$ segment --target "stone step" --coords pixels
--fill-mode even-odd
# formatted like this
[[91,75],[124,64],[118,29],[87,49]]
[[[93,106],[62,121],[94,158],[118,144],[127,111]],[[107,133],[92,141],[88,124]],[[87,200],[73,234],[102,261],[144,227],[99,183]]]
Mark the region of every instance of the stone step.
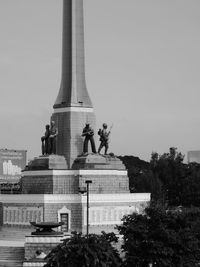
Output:
[[1,228],[0,229],[0,241],[4,240],[19,241],[19,240],[23,241],[24,240],[25,242],[25,236],[30,234],[33,230],[34,229],[20,229],[9,227],[11,228],[3,227]]
[[0,260],[0,267],[22,267],[23,266],[23,262],[21,261],[19,262],[15,261],[11,261],[7,260],[7,261]]
[[0,259],[2,264],[2,261],[14,261],[19,262],[24,260],[24,247],[6,247],[0,246]]

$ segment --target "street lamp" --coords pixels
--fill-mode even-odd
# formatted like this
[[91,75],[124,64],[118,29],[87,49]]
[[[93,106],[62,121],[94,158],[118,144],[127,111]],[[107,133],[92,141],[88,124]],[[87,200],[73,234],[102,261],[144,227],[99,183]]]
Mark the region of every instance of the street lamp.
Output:
[[85,187],[83,187],[79,188],[79,192],[82,194],[87,193],[87,212],[86,223],[87,227],[86,234],[87,239],[88,239],[89,231],[89,184],[93,183],[92,182],[91,180],[86,180],[85,182],[87,186]]

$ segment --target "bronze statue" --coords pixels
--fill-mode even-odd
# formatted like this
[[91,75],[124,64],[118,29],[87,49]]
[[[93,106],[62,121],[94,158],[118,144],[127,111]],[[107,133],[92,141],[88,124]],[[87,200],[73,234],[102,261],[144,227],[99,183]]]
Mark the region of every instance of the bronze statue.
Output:
[[93,135],[94,137],[94,132],[92,128],[91,128],[89,123],[86,123],[86,125],[83,130],[82,135],[84,138],[85,136],[83,147],[83,153],[86,154],[88,153],[88,143],[90,140],[92,152],[95,153],[96,153],[96,149],[94,140]]
[[105,153],[104,153],[106,156],[109,146],[109,136],[111,131],[112,125],[109,132],[108,130],[107,132],[107,124],[105,123],[103,123],[103,129],[99,129],[98,134],[100,137],[100,139],[99,139],[101,143],[100,144],[99,149],[98,147],[98,152],[99,154],[101,150],[104,146],[105,148]]
[[58,131],[55,125],[55,122],[53,121],[51,121],[50,133],[49,138],[49,154],[56,154],[56,138],[58,134]]
[[44,136],[41,137],[42,145],[42,155],[50,154],[49,153],[49,143],[50,129],[50,125],[46,125],[45,129],[46,127],[46,130]]

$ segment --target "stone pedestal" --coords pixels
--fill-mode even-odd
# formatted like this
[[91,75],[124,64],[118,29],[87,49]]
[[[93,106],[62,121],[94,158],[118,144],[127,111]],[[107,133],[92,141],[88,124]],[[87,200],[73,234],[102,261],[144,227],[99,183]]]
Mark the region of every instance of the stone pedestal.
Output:
[[35,252],[38,250],[42,250],[46,255],[55,247],[63,241],[61,241],[64,237],[63,233],[59,235],[49,236],[38,236],[30,235],[26,236],[25,241],[25,259],[28,261],[35,259]]
[[57,156],[39,157],[30,162],[23,173],[22,180],[22,194],[79,194],[79,188],[85,186],[85,181],[89,178],[92,182],[90,188],[90,192],[96,194],[129,193],[129,181],[125,167],[121,161],[116,156],[104,156],[97,154],[90,154],[77,157],[74,162],[71,170],[67,170],[66,162],[62,156]]
[[126,170],[125,166],[124,165],[120,159],[113,155],[108,155],[92,154],[89,154],[85,155],[81,155],[76,158],[72,166],[72,169],[80,170],[81,169],[87,170],[85,169],[96,170]]
[[[30,161],[23,172],[21,181],[22,189],[22,194],[51,194],[74,193],[74,190],[71,191],[66,189],[66,185],[64,179],[63,181],[63,176],[58,175],[54,175],[53,170],[58,170],[60,171],[69,169],[64,156],[54,155],[47,155],[43,156],[37,157]],[[31,173],[33,175],[25,175]]]
[[45,155],[43,156],[35,157],[32,161],[31,160],[25,168],[25,171],[28,171],[33,170],[31,171],[38,170],[48,170],[57,169],[61,170],[64,169],[68,169],[68,167],[64,156],[54,155]]
[[26,236],[25,243],[25,259],[23,265],[23,267],[31,267],[42,266],[45,264],[45,260],[41,259],[37,259],[35,256],[36,251],[39,250],[43,251],[46,255],[49,254],[52,249],[61,243],[64,238],[64,235],[62,234],[56,235],[54,234],[53,236],[49,235],[50,236],[44,235],[45,236],[39,235],[38,236],[30,235]]

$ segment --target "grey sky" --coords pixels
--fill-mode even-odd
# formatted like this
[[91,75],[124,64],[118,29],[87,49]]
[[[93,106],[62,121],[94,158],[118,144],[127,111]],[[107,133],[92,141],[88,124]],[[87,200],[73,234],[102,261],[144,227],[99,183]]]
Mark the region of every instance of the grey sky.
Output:
[[[86,73],[87,87],[95,108],[97,119],[97,129],[104,122],[114,123],[111,138],[110,150],[119,155],[128,154],[138,156],[144,159],[149,159],[152,151],[156,151],[160,153],[166,152],[170,146],[175,146],[184,153],[189,150],[200,149],[200,89],[200,32],[200,0],[84,0],[85,6],[85,29]],[[53,105],[59,89],[61,68],[62,0],[0,0],[0,115],[1,131],[0,148],[28,149],[29,158],[40,154],[40,138],[44,131],[45,124],[49,122]]]

